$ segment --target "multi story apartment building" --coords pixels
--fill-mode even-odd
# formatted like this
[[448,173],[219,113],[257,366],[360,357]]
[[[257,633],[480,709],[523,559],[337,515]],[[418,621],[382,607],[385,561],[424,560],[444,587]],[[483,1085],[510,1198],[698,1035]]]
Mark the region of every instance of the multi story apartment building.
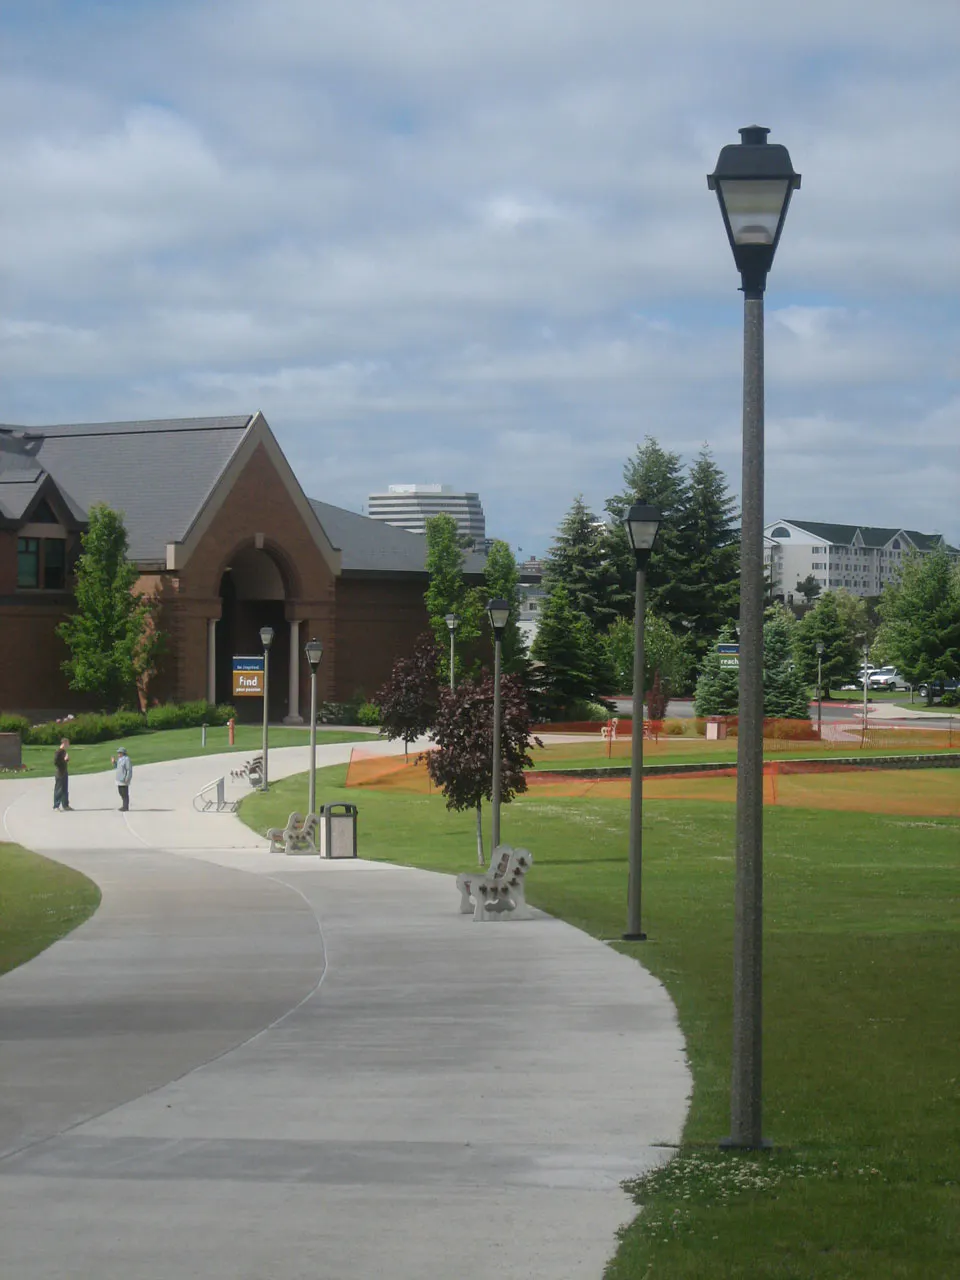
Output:
[[439,484],[397,484],[389,486],[387,491],[368,495],[367,517],[416,533],[425,534],[426,519],[444,512],[455,519],[460,534],[471,539],[476,547],[482,548],[485,541],[485,519],[478,493],[456,493],[451,486]]
[[913,553],[926,554],[943,544],[954,557],[960,554],[938,534],[926,534],[912,530],[790,520],[780,520],[767,525],[764,532],[769,571],[775,594],[788,601],[797,596],[797,584],[811,575],[824,591],[842,588],[857,596],[878,596],[886,584],[897,576],[904,558]]

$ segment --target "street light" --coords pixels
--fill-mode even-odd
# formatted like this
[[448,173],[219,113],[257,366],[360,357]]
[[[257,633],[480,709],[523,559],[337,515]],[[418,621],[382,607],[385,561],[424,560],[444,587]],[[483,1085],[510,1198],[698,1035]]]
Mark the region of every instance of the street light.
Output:
[[494,634],[495,641],[494,696],[492,782],[492,838],[491,851],[495,851],[500,842],[501,751],[500,741],[501,737],[501,646],[503,634],[508,621],[510,608],[508,600],[498,598],[488,601],[487,611]]
[[647,566],[660,524],[661,514],[657,508],[641,504],[633,504],[622,521],[635,558],[636,571],[635,602],[630,823],[629,828],[628,920],[624,940],[635,941],[647,939],[641,928],[642,865],[642,789],[643,747],[645,584]]
[[822,738],[822,658],[824,651],[824,645],[823,641],[816,641],[816,647],[818,666],[817,689],[818,715],[818,738]]
[[274,631],[270,626],[265,626],[260,629],[260,637],[264,650],[263,709],[262,744],[262,778],[260,790],[265,792],[269,789],[268,784],[268,708],[269,686],[269,652],[274,636]]
[[445,621],[450,633],[449,685],[452,691],[455,686],[455,672],[454,668],[455,658],[455,634],[459,624],[460,619],[456,613],[450,612],[445,615]]
[[304,649],[310,668],[310,759],[308,793],[308,814],[316,814],[316,746],[317,724],[317,670],[323,654],[323,643],[314,637],[304,645]]
[[763,565],[764,397],[763,296],[791,197],[801,183],[784,146],[767,144],[767,128],[754,126],[740,129],[741,143],[723,147],[707,186],[716,192],[744,295],[743,415],[739,699],[737,786],[737,863],[735,901],[733,1047],[731,1102],[731,1133],[724,1145],[755,1149],[765,1145],[762,1136],[762,1019],[763,737],[762,639],[764,574]]

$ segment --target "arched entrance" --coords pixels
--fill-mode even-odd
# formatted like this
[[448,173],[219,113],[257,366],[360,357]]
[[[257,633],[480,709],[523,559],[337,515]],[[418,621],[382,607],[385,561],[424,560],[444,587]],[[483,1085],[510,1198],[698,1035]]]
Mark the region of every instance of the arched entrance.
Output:
[[298,708],[288,708],[290,628],[285,615],[287,588],[281,568],[269,551],[248,545],[233,555],[220,580],[221,617],[216,629],[216,698],[218,702],[235,702],[240,720],[254,722],[262,718],[262,701],[258,698],[232,698],[232,657],[261,655],[263,651],[259,633],[263,626],[273,627],[274,637],[270,651],[269,712],[271,721],[277,721]]

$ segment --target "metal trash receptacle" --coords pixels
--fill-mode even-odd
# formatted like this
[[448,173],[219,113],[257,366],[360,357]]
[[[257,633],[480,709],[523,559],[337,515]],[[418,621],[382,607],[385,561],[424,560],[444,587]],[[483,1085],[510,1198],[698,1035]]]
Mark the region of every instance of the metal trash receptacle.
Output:
[[320,837],[319,856],[325,858],[357,858],[357,806],[351,803],[331,802],[320,806],[319,815]]

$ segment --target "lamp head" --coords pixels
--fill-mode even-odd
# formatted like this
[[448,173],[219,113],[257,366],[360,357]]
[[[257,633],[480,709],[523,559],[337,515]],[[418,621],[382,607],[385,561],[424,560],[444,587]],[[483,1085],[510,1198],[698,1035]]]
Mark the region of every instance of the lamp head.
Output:
[[313,638],[305,644],[304,649],[311,671],[315,672],[322,658],[323,650],[323,642],[315,638]]
[[825,647],[823,641],[818,641],[816,644],[816,651],[819,656],[822,656]]
[[508,601],[501,598],[488,600],[487,612],[497,640],[501,638],[509,618],[510,606]]
[[631,506],[623,520],[623,524],[630,545],[634,552],[638,567],[645,565],[649,559],[661,522],[661,512],[657,508],[644,504],[636,503]]
[[445,621],[450,632],[453,633],[457,630],[460,620],[458,615],[453,612],[445,614]]
[[274,638],[274,631],[272,627],[264,626],[259,631],[261,642],[265,650],[269,650]]
[[768,129],[760,125],[740,129],[741,143],[723,146],[714,172],[707,177],[709,189],[716,191],[729,241],[742,279],[742,288],[746,293],[762,294],[774,257],[793,190],[800,188],[801,176],[794,171],[788,151],[783,145],[767,143]]

